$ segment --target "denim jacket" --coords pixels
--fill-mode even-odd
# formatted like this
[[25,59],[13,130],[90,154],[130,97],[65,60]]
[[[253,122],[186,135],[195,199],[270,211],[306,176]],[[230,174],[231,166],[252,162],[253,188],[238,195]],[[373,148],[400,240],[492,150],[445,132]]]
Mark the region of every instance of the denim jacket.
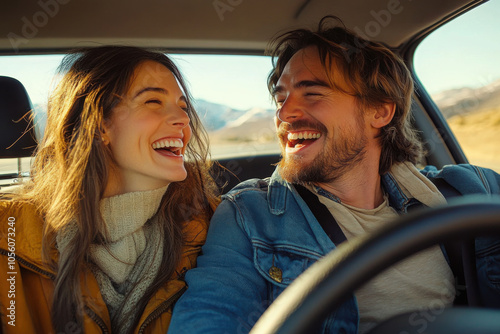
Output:
[[[271,177],[264,180],[254,179],[241,183],[224,196],[212,219],[203,253],[198,259],[197,267],[186,273],[188,289],[175,306],[169,333],[229,333],[247,333],[266,309],[291,282],[322,256],[333,250],[335,246],[323,230],[311,211],[292,185],[282,179],[276,169]],[[442,178],[462,194],[499,194],[500,175],[490,170],[468,165],[447,166],[440,171],[430,165],[420,172],[430,178]],[[492,305],[500,306],[500,241],[496,237],[476,243],[477,258],[481,291],[491,299]],[[356,299],[353,295],[324,321],[319,333],[358,333],[359,314]],[[413,205],[420,204],[414,199],[410,199],[405,196],[390,173],[383,176],[383,185],[389,196],[389,203],[398,213],[403,214]]]

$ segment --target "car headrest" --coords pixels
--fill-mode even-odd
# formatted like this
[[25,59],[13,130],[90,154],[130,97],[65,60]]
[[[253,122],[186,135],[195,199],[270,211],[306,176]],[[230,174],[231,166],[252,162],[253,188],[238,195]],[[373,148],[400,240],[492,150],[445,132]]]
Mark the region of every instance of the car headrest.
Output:
[[31,156],[37,144],[33,120],[33,114],[31,102],[27,93],[22,83],[15,79],[10,77],[0,76],[0,158],[18,158]]

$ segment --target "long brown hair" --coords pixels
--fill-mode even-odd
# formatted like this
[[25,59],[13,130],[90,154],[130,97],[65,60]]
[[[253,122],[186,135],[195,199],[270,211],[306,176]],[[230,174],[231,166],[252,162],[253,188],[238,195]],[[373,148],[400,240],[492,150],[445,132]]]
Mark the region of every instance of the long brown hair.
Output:
[[[210,165],[208,137],[192,105],[192,98],[178,69],[170,59],[162,53],[129,46],[103,46],[76,50],[64,58],[58,70],[62,78],[49,99],[47,124],[44,136],[35,156],[32,171],[32,180],[26,187],[23,197],[35,204],[45,219],[44,258],[49,259],[49,252],[55,243],[55,236],[71,222],[76,222],[78,231],[56,263],[50,263],[57,271],[52,309],[52,321],[56,332],[64,331],[65,325],[73,321],[82,326],[83,310],[80,275],[85,268],[90,245],[94,242],[102,242],[106,231],[99,207],[108,178],[112,155],[101,139],[101,124],[110,118],[113,107],[117,105],[128,89],[135,70],[140,63],[149,60],[164,65],[177,79],[186,96],[192,136],[186,150],[186,163],[187,177],[184,181],[172,183],[163,197],[158,212],[164,236],[164,244],[162,262],[158,275],[137,306],[136,310],[142,310],[154,292],[175,274],[175,270],[180,258],[184,240],[183,229],[185,223],[195,218],[208,222],[218,201],[216,186],[209,174]],[[141,312],[136,312],[135,324]]]
[[[414,86],[411,74],[402,60],[383,44],[366,40],[347,30],[340,19],[334,16],[326,16],[320,22],[316,31],[301,29],[294,30],[283,34],[275,38],[270,44],[269,53],[273,58],[273,68],[268,78],[268,89],[272,93],[288,61],[300,50],[309,46],[317,46],[321,61],[333,89],[355,96],[360,106],[378,106],[385,103],[394,102],[397,107],[392,121],[382,128],[379,136],[382,150],[379,168],[379,173],[383,174],[388,171],[395,162],[409,161],[416,164],[424,153],[422,144],[419,138],[418,133],[411,123],[410,105]],[[337,83],[340,79],[342,84],[347,84],[347,90]],[[332,73],[332,68],[337,69],[339,73]],[[329,25],[333,21],[335,25]]]

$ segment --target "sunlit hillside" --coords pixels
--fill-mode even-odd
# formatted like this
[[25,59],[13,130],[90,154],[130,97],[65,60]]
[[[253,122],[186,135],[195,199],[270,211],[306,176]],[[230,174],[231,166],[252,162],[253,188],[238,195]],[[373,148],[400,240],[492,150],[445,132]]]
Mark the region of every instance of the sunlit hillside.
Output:
[[434,100],[447,119],[449,125],[468,159],[470,163],[490,168],[500,172],[500,80],[496,80],[489,84],[478,88],[471,88],[467,87],[444,91],[432,96]]
[[480,111],[463,115],[456,115],[451,117],[448,122],[458,141],[468,158],[472,163],[500,171],[500,106],[499,108]]

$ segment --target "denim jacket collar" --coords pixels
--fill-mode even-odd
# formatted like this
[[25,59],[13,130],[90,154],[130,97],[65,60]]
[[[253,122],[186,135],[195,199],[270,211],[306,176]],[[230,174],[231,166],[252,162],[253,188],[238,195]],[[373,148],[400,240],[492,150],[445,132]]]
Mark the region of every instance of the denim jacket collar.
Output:
[[[279,169],[277,167],[270,178],[267,196],[269,208],[270,212],[275,215],[280,215],[284,213],[286,209],[286,199],[289,193],[290,192],[294,193],[296,192],[291,185],[280,176]],[[382,181],[382,185],[389,197],[389,203],[399,214],[406,213],[408,208],[409,207],[416,204],[421,204],[416,199],[407,197],[401,189],[392,174],[387,173],[381,176]]]
[[270,178],[267,195],[268,203],[270,212],[275,215],[280,215],[284,213],[286,209],[286,199],[291,186],[288,182],[281,178],[279,171],[277,167]]
[[394,209],[400,214],[406,213],[409,207],[413,205],[420,205],[420,202],[414,198],[410,198],[406,196],[399,186],[397,182],[392,174],[388,172],[381,177],[382,185],[384,189],[388,195],[389,199],[389,205]]

